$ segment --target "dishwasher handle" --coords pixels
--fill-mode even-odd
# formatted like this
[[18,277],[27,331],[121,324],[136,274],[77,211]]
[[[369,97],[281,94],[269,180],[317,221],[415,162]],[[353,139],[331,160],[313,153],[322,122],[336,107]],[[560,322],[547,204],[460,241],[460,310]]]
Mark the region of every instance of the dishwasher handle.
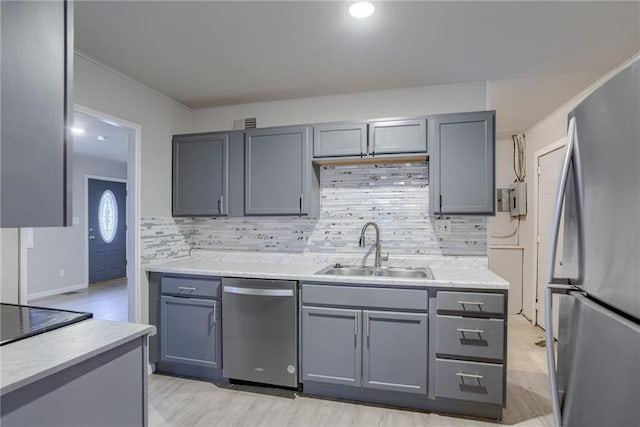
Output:
[[273,289],[251,288],[240,287],[230,286],[223,286],[223,292],[231,294],[248,295],[257,296],[280,297],[294,297],[294,292],[290,289]]

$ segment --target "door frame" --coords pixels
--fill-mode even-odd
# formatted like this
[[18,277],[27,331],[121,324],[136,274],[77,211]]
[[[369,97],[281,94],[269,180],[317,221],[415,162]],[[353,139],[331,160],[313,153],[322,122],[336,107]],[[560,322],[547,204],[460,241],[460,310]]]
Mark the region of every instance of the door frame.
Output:
[[[130,322],[142,323],[142,314],[141,306],[142,302],[141,281],[141,255],[140,251],[141,243],[140,231],[141,223],[141,199],[140,195],[141,177],[141,153],[142,127],[138,124],[80,104],[74,103],[72,110],[108,120],[116,124],[133,130],[134,138],[128,145],[127,168],[127,234],[127,270],[128,318]],[[30,232],[23,227],[20,231],[20,261],[19,300],[21,304],[27,304],[27,246]],[[88,285],[88,257],[87,255],[86,276]],[[88,244],[88,234],[85,234],[85,244]],[[84,233],[88,233],[87,226]]]
[[533,266],[532,270],[533,284],[530,296],[532,303],[531,324],[538,325],[538,310],[536,306],[536,301],[538,293],[538,266],[539,262],[538,255],[538,237],[539,231],[538,227],[539,217],[539,207],[538,203],[539,195],[539,179],[538,170],[541,157],[566,146],[567,137],[565,136],[553,143],[543,147],[535,152],[534,164],[535,168],[535,178],[533,184],[534,187],[533,192],[533,233],[532,246]]
[[[86,253],[85,262],[85,281],[89,286],[89,241],[88,237],[89,211],[88,207],[89,203],[89,180],[92,179],[111,182],[124,183],[126,194],[125,199],[127,202],[129,185],[128,179],[117,178],[86,174],[84,177],[84,194],[85,198],[84,211],[85,219],[86,223],[84,229],[85,255]],[[129,241],[130,237],[128,220],[129,218],[129,211],[127,203],[125,201],[125,236],[126,242],[125,246],[126,250],[126,254],[127,266],[126,270],[128,279],[129,270],[128,266],[129,252]]]

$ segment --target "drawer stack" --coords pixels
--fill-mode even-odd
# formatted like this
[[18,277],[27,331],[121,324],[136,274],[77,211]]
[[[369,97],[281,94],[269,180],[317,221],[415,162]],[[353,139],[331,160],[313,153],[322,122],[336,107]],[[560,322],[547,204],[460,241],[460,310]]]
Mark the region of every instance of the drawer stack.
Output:
[[499,405],[504,406],[506,399],[505,387],[506,371],[506,299],[504,294],[496,293],[456,292],[440,291],[436,295],[435,354],[435,397]]

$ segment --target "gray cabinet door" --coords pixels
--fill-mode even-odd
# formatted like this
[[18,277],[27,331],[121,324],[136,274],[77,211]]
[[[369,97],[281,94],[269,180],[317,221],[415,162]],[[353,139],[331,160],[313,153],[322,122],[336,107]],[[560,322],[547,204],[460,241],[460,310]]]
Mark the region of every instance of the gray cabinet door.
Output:
[[420,394],[427,395],[427,356],[428,314],[384,312],[363,310],[364,341],[363,346],[363,387],[369,388]]
[[172,196],[173,216],[214,216],[227,214],[228,192],[228,169],[229,137],[228,133],[215,133],[200,135],[179,135],[173,137],[173,167]]
[[221,339],[220,302],[215,300],[161,296],[161,360],[165,362],[171,362],[211,368],[219,368],[221,359]]
[[307,307],[302,307],[302,382],[310,381],[346,385],[360,387],[361,379],[361,310]]
[[70,125],[72,120],[73,20],[72,2],[43,2],[2,1],[0,5],[1,23],[0,105],[0,226],[5,227],[34,226],[61,226],[71,224],[71,175],[70,171],[71,149]]
[[375,156],[386,154],[419,153],[427,153],[427,142],[426,119],[407,119],[405,120],[396,120],[373,122],[369,123],[369,153]]
[[314,125],[313,158],[334,157],[343,157],[367,155],[367,124],[360,122],[354,122],[352,123],[332,123]]
[[441,115],[430,118],[430,209],[433,214],[466,214],[493,215],[495,211],[494,195],[495,191],[495,111]]
[[311,166],[311,160],[309,156],[309,136],[310,128],[305,126],[272,128],[249,131],[245,133],[245,215],[305,215],[309,213],[309,195],[304,193],[308,190],[310,178],[309,173]]

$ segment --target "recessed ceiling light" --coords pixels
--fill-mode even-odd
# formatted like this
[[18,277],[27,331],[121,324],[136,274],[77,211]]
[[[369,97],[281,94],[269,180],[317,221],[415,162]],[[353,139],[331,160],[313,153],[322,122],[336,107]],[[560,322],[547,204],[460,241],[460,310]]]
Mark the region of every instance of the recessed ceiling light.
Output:
[[85,133],[85,129],[78,127],[72,127],[71,130],[74,135],[80,135]]
[[102,135],[98,135],[97,138],[98,141],[106,141],[107,138],[106,137]]
[[366,18],[373,14],[375,8],[373,4],[368,2],[357,2],[352,5],[349,9],[349,13],[354,17],[360,19]]

